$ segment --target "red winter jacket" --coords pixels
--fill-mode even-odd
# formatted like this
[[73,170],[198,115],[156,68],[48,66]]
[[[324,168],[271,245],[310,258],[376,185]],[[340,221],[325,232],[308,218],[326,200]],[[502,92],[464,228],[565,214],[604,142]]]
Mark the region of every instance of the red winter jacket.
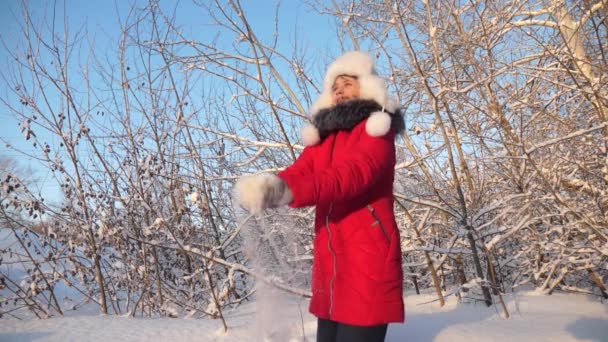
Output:
[[316,206],[313,271],[312,276],[312,296],[309,311],[317,317],[353,325],[366,326],[404,321],[404,308],[402,296],[402,276],[400,238],[394,216],[392,195],[394,175],[395,158],[394,130],[381,137],[373,137],[367,134],[365,126],[367,120],[362,120],[351,129],[332,132],[317,145],[306,147],[296,162],[277,175],[291,188],[293,198],[290,207]]

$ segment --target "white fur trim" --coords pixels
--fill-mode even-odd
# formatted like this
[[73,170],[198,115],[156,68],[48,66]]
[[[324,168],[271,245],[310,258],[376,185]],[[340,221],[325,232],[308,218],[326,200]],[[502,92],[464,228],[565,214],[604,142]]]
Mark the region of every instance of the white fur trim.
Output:
[[301,131],[302,139],[305,146],[310,146],[315,145],[320,142],[320,137],[318,129],[313,125],[311,124],[307,124]]
[[333,103],[332,98],[331,91],[331,87],[327,90],[323,91],[319,97],[311,107],[309,111],[310,116],[313,117],[321,110],[324,109],[331,107]]
[[389,95],[388,100],[386,106],[385,105],[385,110],[391,112],[391,113],[395,113],[400,107],[398,99],[394,97],[390,97]]
[[359,76],[360,94],[360,98],[367,100],[373,100],[377,102],[380,106],[385,107],[388,103],[388,96],[385,82],[379,77],[375,75],[370,75]]
[[380,137],[386,135],[389,131],[391,127],[391,118],[389,114],[385,112],[381,112],[377,111],[372,113],[368,119],[366,123],[366,132],[371,136],[376,137]]
[[238,204],[239,204],[253,214],[260,214],[264,208],[264,196],[266,193],[268,188],[279,185],[278,184],[283,181],[276,175],[267,173],[248,175],[239,178],[234,187],[233,191],[233,195]]

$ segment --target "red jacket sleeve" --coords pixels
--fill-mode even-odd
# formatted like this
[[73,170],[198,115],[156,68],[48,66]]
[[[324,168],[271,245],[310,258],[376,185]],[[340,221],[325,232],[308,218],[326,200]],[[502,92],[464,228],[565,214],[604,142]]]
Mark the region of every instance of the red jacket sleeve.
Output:
[[298,180],[290,179],[286,181],[293,194],[293,200],[290,204],[291,207],[302,207],[354,198],[363,194],[376,184],[378,180],[387,175],[395,165],[395,154],[394,135],[392,131],[382,137],[371,137],[366,132],[361,133],[361,138],[357,146],[349,157],[341,160],[330,168],[319,172],[315,172]]
[[313,161],[313,154],[312,147],[305,147],[303,151],[293,164],[277,174],[283,181],[289,185],[296,183],[304,177],[308,177],[314,172]]

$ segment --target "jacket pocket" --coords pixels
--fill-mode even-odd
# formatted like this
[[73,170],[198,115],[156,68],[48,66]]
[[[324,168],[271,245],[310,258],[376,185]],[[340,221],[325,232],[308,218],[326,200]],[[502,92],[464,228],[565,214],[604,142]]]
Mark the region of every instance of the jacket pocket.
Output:
[[380,219],[379,216],[375,210],[372,205],[368,204],[367,207],[374,219],[374,222],[372,223],[372,227],[376,227],[376,226],[380,228],[385,239],[387,244],[391,243],[390,242],[390,238],[385,226]]

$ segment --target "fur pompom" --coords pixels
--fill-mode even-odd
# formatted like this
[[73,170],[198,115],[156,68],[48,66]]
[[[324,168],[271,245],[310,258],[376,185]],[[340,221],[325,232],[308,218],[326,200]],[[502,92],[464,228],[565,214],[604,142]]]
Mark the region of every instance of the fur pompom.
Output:
[[371,114],[366,123],[366,132],[371,136],[376,137],[380,137],[386,135],[389,131],[391,127],[391,116],[387,113],[378,111]]
[[318,129],[313,125],[312,124],[308,124],[302,129],[301,133],[303,142],[305,146],[310,146],[318,144],[321,141]]
[[265,208],[265,196],[270,188],[278,186],[282,181],[279,177],[273,174],[264,173],[262,174],[257,174],[247,175],[239,178],[234,187],[233,192],[233,196],[238,204],[253,214],[260,214]]

